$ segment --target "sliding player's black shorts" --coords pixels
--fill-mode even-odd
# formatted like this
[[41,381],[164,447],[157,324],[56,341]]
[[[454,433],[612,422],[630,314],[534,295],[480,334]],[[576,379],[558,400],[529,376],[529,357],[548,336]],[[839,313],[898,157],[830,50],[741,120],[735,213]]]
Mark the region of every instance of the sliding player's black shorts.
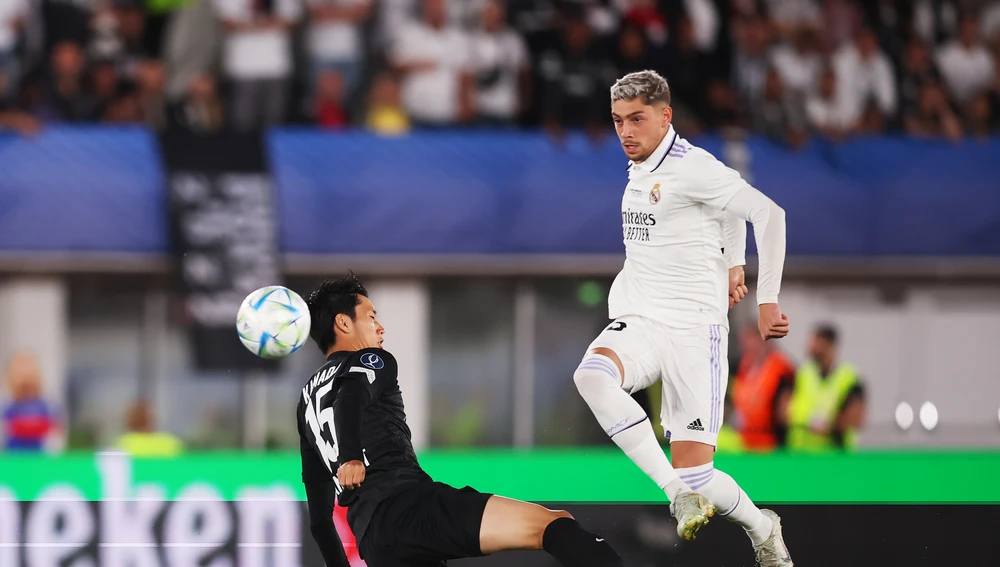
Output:
[[480,529],[487,501],[491,496],[468,487],[457,489],[439,482],[411,483],[399,492],[379,503],[359,547],[360,554],[369,567],[437,567],[452,559],[483,556],[480,546]]

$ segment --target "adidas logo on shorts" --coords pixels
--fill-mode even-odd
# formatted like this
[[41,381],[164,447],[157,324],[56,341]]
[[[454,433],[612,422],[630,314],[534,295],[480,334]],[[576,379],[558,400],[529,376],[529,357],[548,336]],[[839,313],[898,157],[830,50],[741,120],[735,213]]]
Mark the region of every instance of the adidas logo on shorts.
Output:
[[703,431],[705,430],[700,419],[697,419],[691,423],[687,427],[687,429],[692,430],[699,431]]

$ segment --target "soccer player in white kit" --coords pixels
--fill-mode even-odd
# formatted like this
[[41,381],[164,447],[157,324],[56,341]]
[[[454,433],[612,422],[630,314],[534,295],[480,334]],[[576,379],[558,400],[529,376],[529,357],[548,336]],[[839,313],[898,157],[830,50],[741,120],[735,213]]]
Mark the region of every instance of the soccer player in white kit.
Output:
[[[690,540],[715,512],[742,526],[751,539],[758,563],[763,567],[789,567],[793,565],[782,536],[780,518],[772,511],[758,509],[731,476],[713,467],[713,456],[722,419],[728,376],[727,344],[729,308],[744,297],[743,271],[747,220],[753,224],[759,259],[758,289],[759,331],[765,339],[780,338],[788,334],[789,323],[777,304],[785,253],[785,211],[710,154],[679,137],[671,125],[670,93],[666,80],[653,71],[642,71],[621,77],[611,88],[612,116],[629,163],[628,182],[621,205],[626,260],[609,293],[610,324],[591,345],[573,376],[578,390],[608,435],[668,496],[680,536]],[[660,447],[644,410],[630,395],[658,381],[662,381],[661,421],[671,444],[672,465]]]

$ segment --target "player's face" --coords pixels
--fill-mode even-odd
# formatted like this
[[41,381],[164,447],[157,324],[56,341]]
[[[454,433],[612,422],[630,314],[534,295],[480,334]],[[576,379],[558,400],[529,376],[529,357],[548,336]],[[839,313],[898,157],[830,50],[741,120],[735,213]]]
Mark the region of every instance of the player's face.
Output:
[[373,304],[367,297],[361,296],[360,301],[356,308],[356,316],[354,322],[354,331],[357,340],[360,344],[360,348],[372,348],[381,347],[384,339],[385,330],[376,318],[376,311]]
[[637,163],[641,163],[649,157],[662,140],[669,128],[672,112],[671,108],[665,104],[646,105],[639,98],[630,100],[620,100],[612,102],[612,116],[620,142],[628,158]]

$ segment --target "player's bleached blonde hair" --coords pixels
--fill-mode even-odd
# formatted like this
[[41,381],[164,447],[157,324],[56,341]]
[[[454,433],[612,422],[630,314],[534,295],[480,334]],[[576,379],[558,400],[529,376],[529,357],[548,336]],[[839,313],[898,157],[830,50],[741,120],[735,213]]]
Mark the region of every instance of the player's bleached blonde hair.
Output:
[[610,90],[612,101],[640,99],[643,104],[650,105],[657,102],[669,105],[671,100],[670,91],[666,79],[653,70],[645,70],[627,74],[616,81]]

